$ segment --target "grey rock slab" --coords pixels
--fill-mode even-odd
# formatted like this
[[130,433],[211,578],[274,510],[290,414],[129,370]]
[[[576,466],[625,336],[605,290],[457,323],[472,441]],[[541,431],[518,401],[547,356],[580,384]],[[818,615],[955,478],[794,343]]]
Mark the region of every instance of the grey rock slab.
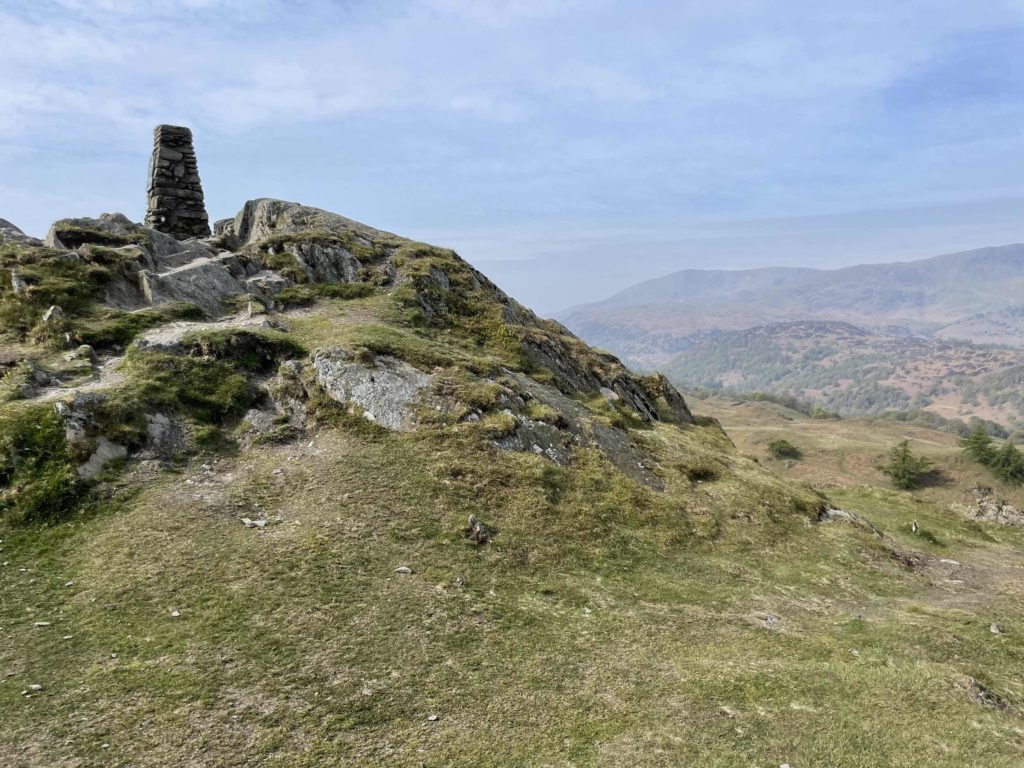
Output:
[[220,257],[200,257],[182,266],[159,273],[145,271],[140,274],[141,286],[146,301],[152,305],[180,301],[192,303],[199,307],[207,314],[213,316],[221,314],[223,299],[248,292],[245,282],[231,273],[225,258]]
[[92,479],[102,472],[109,464],[115,461],[127,458],[128,452],[126,447],[111,441],[101,435],[98,439],[96,449],[86,462],[78,468],[78,475],[85,480]]
[[372,366],[357,362],[344,350],[329,350],[315,352],[313,366],[317,380],[331,398],[341,403],[360,405],[366,418],[394,431],[405,431],[413,428],[411,407],[431,384],[432,377],[405,362],[389,356],[378,356]]

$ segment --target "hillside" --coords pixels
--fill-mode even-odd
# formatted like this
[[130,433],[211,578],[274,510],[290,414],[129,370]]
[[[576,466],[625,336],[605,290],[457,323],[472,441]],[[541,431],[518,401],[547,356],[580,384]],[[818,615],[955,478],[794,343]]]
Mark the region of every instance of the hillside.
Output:
[[559,316],[571,328],[592,343],[648,365],[657,365],[709,334],[725,330],[740,330],[773,323],[815,320],[842,321],[895,335],[917,334],[932,337],[1024,346],[1024,337],[1016,333],[1024,307],[1024,244],[966,251],[912,262],[862,265],[833,270],[781,268],[731,271],[686,270],[632,286],[600,303],[574,308]]
[[845,765],[1017,766],[1024,743],[1024,683],[1020,678],[1024,528],[981,520],[933,495],[837,487],[794,476],[735,445],[712,417],[696,414],[662,376],[641,376],[516,302],[455,254],[297,203],[250,200],[235,219],[215,223],[212,236],[181,241],[116,214],[57,222],[42,243],[7,225],[0,229],[0,331],[3,335],[0,423],[0,701],[0,765],[404,766]]
[[702,340],[660,367],[674,381],[688,387],[726,388],[743,392],[767,392],[790,395],[818,403],[845,416],[914,409],[932,412],[946,419],[970,420],[977,418],[1002,424],[1012,430],[1024,430],[1024,350],[983,347],[962,342],[883,335],[841,322],[798,322],[773,324],[742,331],[730,331]]

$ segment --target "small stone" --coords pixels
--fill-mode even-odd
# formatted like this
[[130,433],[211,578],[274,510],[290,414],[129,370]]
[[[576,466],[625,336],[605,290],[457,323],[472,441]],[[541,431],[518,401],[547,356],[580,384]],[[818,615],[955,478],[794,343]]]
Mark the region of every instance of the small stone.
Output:
[[30,684],[27,688],[31,691],[41,691],[44,687],[40,684]]
[[176,618],[180,617],[180,611],[177,609],[173,609],[170,613],[171,618]]
[[1003,634],[1004,630],[1003,630],[1002,626],[997,623],[992,623],[990,626],[990,633],[998,635]]
[[395,568],[394,572],[400,574],[406,575],[410,575],[414,573],[410,567],[406,566],[400,566]]
[[439,716],[435,714],[431,714],[433,715],[428,716],[427,720],[430,722],[435,722],[439,720]]
[[73,639],[73,635],[65,635],[67,636],[63,636],[62,639],[63,640],[67,641]]
[[42,319],[44,323],[48,324],[60,321],[63,317],[64,313],[61,307],[56,305],[52,305],[44,313]]
[[47,621],[38,621],[36,622],[35,622],[34,626],[42,628],[43,627],[47,627],[51,626],[51,623]]
[[69,580],[63,585],[66,587],[70,587],[74,586],[75,582],[73,580]]

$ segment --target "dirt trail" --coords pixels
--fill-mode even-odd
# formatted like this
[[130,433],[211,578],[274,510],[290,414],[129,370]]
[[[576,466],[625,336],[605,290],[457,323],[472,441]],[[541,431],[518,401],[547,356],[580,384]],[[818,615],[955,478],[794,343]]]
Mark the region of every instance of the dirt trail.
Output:
[[[151,329],[140,335],[135,343],[142,348],[155,348],[173,346],[189,333],[240,328],[263,328],[270,327],[269,317],[260,315],[251,317],[245,316],[236,316],[214,321],[200,322],[189,322],[177,321]],[[101,359],[95,367],[92,380],[73,386],[45,387],[31,400],[41,402],[55,401],[81,393],[107,390],[123,382],[125,377],[120,369],[125,357],[121,355]]]
[[33,399],[42,402],[53,401],[72,396],[77,393],[91,392],[107,389],[122,382],[125,376],[120,371],[124,356],[108,358],[99,362],[94,371],[94,380],[72,387],[51,387],[44,389]]

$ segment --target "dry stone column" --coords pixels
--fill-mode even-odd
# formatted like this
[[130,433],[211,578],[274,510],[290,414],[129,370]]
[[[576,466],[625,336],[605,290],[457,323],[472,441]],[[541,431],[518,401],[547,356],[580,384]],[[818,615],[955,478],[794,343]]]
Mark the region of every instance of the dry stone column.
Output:
[[188,128],[161,124],[154,129],[154,147],[150,168],[150,177],[148,191],[148,209],[145,221],[147,226],[180,239],[209,236],[211,232],[204,201],[191,132]]

